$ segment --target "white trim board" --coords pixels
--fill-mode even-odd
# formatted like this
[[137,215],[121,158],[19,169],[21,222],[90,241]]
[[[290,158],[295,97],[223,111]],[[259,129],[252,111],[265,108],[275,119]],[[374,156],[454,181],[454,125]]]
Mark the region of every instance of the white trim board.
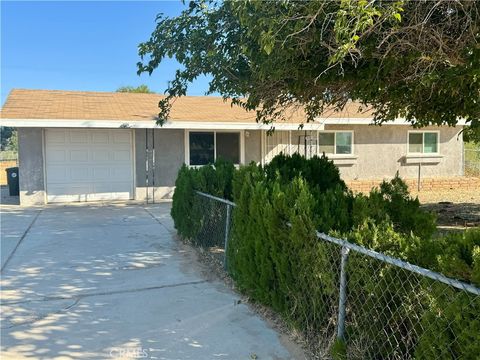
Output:
[[[5,118],[0,120],[0,126],[23,127],[31,127],[36,128],[40,127],[61,128],[128,128],[133,129],[137,128],[182,129],[211,129],[234,130],[268,130],[272,127],[271,125],[249,122],[228,122],[230,121],[216,122],[184,121],[168,121],[162,126],[156,124],[154,119],[150,120],[127,121],[121,120],[99,120],[65,119],[11,119]],[[372,125],[372,118],[319,118],[315,122],[303,123],[303,130],[324,130],[325,125]],[[279,122],[274,124],[275,129],[282,130],[299,130],[300,123],[285,123]],[[407,126],[411,124],[402,119],[397,119],[391,122],[385,123],[382,126],[397,125]],[[466,120],[459,120],[457,126],[462,126],[466,125]]]
[[[130,121],[108,120],[83,120],[61,119],[1,119],[0,126],[23,127],[38,127],[61,128],[114,128],[137,129],[149,128],[168,129],[181,129],[204,130],[218,129],[221,130],[269,130],[271,125],[262,124],[249,122],[250,123],[232,122],[210,122],[188,121],[168,121],[162,126],[156,124],[154,120]],[[301,124],[287,123],[275,123],[275,128],[279,130],[297,130]],[[306,130],[322,130],[324,125],[316,122],[314,123],[305,123],[303,129]]]

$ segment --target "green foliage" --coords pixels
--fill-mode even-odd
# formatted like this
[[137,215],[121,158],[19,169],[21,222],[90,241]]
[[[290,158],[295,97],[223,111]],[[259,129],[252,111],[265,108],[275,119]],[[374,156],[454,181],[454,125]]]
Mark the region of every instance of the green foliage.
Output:
[[148,86],[143,84],[136,87],[132,86],[124,86],[120,87],[115,91],[118,92],[139,93],[154,93],[154,91],[150,90]]
[[331,351],[332,358],[335,360],[346,360],[347,356],[346,352],[347,348],[345,342],[337,338],[332,346]]
[[[325,263],[326,259],[321,249],[324,244],[317,241],[313,219],[315,201],[306,182],[296,177],[291,183],[285,184],[278,179],[270,181],[256,179],[257,168],[250,168],[244,172],[252,171],[252,177],[242,173],[241,189],[236,188],[234,192],[238,196],[234,213],[233,230],[228,253],[231,274],[239,287],[255,300],[270,306],[285,316],[291,323],[307,332],[327,323],[326,315],[329,309],[324,303],[317,300],[327,296],[335,297],[335,274],[324,271],[324,279],[319,281],[318,272]],[[311,287],[316,281],[319,287]]]
[[360,195],[355,198],[352,217],[354,225],[358,225],[364,222],[366,218],[371,218],[377,223],[384,221],[392,221],[396,231],[403,233],[412,233],[424,239],[430,239],[436,230],[436,217],[432,214],[421,209],[418,198],[411,198],[409,194],[407,184],[397,175],[389,182],[383,181],[379,188],[371,191],[368,197]]
[[438,270],[450,277],[472,283],[480,287],[480,228],[473,228],[462,232],[452,233],[437,240],[442,250],[438,257]]
[[474,143],[480,146],[480,127],[476,127],[466,126],[468,127],[464,127],[463,134],[463,140],[468,143],[469,142],[473,144]]
[[354,199],[352,193],[345,191],[340,184],[335,187],[322,192],[314,192],[316,200],[315,215],[315,219],[316,227],[319,231],[327,233],[331,231],[346,231],[350,229],[352,225],[352,207]]
[[478,316],[480,309],[480,297],[469,293],[463,292],[460,293],[454,289],[438,283],[434,284],[430,283],[429,289],[429,293],[425,295],[425,302],[428,306],[421,318],[421,325],[424,330],[415,349],[415,358],[420,359],[476,359],[480,353],[480,323]]
[[[194,240],[203,225],[208,219],[209,213],[204,209],[202,210],[197,196],[195,196],[195,191],[200,191],[224,198],[231,199],[232,195],[232,187],[233,175],[235,168],[232,163],[223,160],[219,160],[213,165],[203,166],[199,168],[190,168],[184,164],[179,171],[175,184],[171,214],[174,221],[174,225],[180,236],[186,239]],[[212,216],[221,216],[221,214],[212,214]]]
[[[422,317],[422,324],[425,330],[415,350],[415,357],[423,359],[472,359],[480,353],[480,323],[478,319],[478,314],[480,307],[480,297],[465,292],[461,293],[450,287],[440,284],[434,284],[430,281],[429,285],[431,289],[429,307]],[[480,228],[474,228],[463,232],[451,233],[442,238],[436,239],[438,247],[434,269],[450,277],[480,286]],[[451,328],[455,331],[445,331],[446,328]]]
[[[337,169],[325,158],[307,159],[280,155],[264,168],[253,163],[236,170],[231,163],[222,162],[199,168],[182,167],[177,179],[172,210],[175,226],[182,237],[194,240],[196,235],[211,218],[218,216],[214,209],[200,208],[193,191],[199,190],[230,199],[236,203],[233,213],[233,225],[227,253],[229,271],[238,288],[253,300],[269,306],[279,313],[294,327],[301,330],[309,338],[318,341],[320,333],[334,334],[339,299],[338,278],[340,262],[340,246],[317,239],[316,230],[322,231],[368,248],[476,285],[480,285],[480,229],[474,229],[434,239],[435,217],[420,209],[418,200],[410,197],[407,186],[398,176],[367,195],[353,195],[339,178]],[[452,357],[470,359],[479,354],[480,326],[478,319],[480,299],[451,287],[351,250],[347,264],[348,284],[345,342],[336,342],[330,350],[334,359],[357,358],[390,358],[395,354],[398,358],[439,359]]]
[[470,138],[472,142],[464,143],[464,150],[465,148],[464,155],[465,175],[467,176],[480,177],[480,128],[477,135],[479,135],[478,140]]
[[384,122],[401,117],[418,126],[433,124],[456,124],[459,119],[466,119],[474,129],[480,127],[480,109],[480,55],[478,26],[480,15],[478,2],[469,0],[449,1],[367,1],[363,0],[319,1],[283,1],[273,4],[267,1],[228,1],[204,0],[191,2],[180,15],[170,18],[161,14],[157,18],[157,25],[149,40],[139,45],[138,73],[151,73],[166,59],[174,57],[182,65],[167,88],[168,97],[160,102],[160,123],[168,118],[171,102],[175,97],[185,95],[190,83],[200,76],[207,74],[211,76],[208,93],[218,93],[249,110],[256,111],[258,121],[267,123],[288,117],[290,108],[302,104],[306,112],[306,121],[312,121],[326,108],[341,109],[350,99],[375,108],[375,121]]
[[290,156],[281,154],[274,157],[271,162],[265,165],[265,172],[268,180],[273,180],[278,177],[285,183],[289,183],[296,177],[300,176],[306,181],[313,191],[323,192],[334,187],[339,187],[343,190],[346,190],[346,185],[340,177],[339,169],[330,161],[325,156],[319,157],[315,156],[309,159],[296,153]]
[[173,202],[172,204],[171,215],[174,221],[174,225],[178,232],[183,238],[190,239],[194,237],[198,231],[198,222],[199,210],[195,205],[195,176],[194,169],[190,169],[184,164],[179,171],[175,184],[175,191],[173,195]]
[[17,152],[18,150],[18,133],[16,129],[11,127],[2,127],[4,126],[0,127],[0,140],[1,138],[0,146],[0,150],[5,151],[12,151]]

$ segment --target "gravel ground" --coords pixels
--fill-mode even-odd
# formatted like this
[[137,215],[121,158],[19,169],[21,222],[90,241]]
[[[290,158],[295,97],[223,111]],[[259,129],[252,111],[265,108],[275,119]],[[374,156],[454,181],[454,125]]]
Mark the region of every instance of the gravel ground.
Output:
[[426,204],[442,202],[463,203],[480,204],[480,189],[477,191],[457,189],[443,189],[445,190],[426,191],[422,191],[418,192],[411,189],[411,196],[417,196],[422,204]]
[[411,196],[417,196],[422,204],[422,207],[437,214],[437,222],[439,229],[463,229],[469,227],[476,227],[480,226],[480,190],[476,191],[456,189],[454,190],[446,189],[444,190],[411,192]]

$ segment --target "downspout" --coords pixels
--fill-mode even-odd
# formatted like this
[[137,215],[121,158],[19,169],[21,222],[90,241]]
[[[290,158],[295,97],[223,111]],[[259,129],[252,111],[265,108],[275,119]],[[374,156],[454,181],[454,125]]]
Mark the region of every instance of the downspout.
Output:
[[152,200],[154,204],[155,202],[155,133],[155,129],[152,129],[152,182],[153,196]]
[[145,150],[146,162],[145,166],[146,174],[146,202],[148,205],[149,201],[149,194],[148,196],[149,190],[149,178],[148,174],[149,168],[148,159],[149,155],[148,148],[148,130],[146,127],[145,132]]

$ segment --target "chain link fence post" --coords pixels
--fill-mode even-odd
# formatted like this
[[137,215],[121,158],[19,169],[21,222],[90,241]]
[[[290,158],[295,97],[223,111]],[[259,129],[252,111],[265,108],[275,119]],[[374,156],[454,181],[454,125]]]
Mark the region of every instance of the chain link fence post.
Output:
[[228,272],[228,264],[227,266],[228,257],[227,253],[228,247],[228,243],[230,228],[231,207],[231,205],[230,204],[226,204],[226,212],[225,231],[225,236],[224,255],[224,267]]
[[[314,334],[321,358],[331,358],[323,355],[330,353],[339,358],[355,360],[372,359],[456,359],[471,358],[476,351],[477,336],[480,319],[480,289],[474,283],[467,283],[350,242],[318,232],[319,248],[318,268],[320,276],[298,278],[304,288],[314,290],[316,299],[306,305],[313,305],[304,312],[294,314],[301,325]],[[202,247],[208,256],[227,271],[235,268],[228,261],[228,250],[234,244],[228,244],[234,224],[233,210],[236,205],[231,201],[197,191],[199,201],[196,207],[199,230],[192,242],[194,246]]]
[[347,292],[346,268],[348,257],[349,249],[345,247],[342,247],[341,254],[340,278],[339,295],[338,323],[337,326],[337,339],[344,341],[345,339],[345,327],[346,305],[346,290]]

